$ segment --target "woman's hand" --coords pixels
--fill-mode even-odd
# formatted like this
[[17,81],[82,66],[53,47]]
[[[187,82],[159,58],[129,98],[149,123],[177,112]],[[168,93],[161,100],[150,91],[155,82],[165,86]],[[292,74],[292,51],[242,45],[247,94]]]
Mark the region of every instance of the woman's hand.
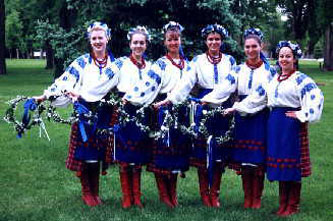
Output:
[[224,110],[223,114],[224,116],[229,115],[235,112],[237,110],[235,108],[231,107],[232,108],[228,108]]
[[163,106],[167,105],[171,103],[169,100],[165,99],[165,100],[158,102],[154,104],[153,105],[154,108],[157,109],[162,106]]
[[124,106],[125,105],[129,103],[129,101],[124,98],[122,98],[122,102]]
[[287,117],[294,118],[296,119],[297,118],[296,113],[295,111],[287,111],[285,114]]
[[35,99],[36,102],[39,103],[45,100],[46,100],[46,96],[45,95],[42,95],[38,96],[34,96],[31,98]]
[[73,92],[67,92],[64,94],[71,98],[73,102],[77,101],[80,96],[77,94]]

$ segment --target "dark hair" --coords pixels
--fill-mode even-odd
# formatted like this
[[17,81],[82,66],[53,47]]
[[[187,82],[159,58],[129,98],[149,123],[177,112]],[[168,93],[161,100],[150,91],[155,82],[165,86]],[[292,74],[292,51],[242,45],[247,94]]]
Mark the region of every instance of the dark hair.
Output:
[[261,46],[262,42],[259,36],[253,34],[249,34],[251,35],[247,35],[244,39],[244,42],[249,39],[255,39]]

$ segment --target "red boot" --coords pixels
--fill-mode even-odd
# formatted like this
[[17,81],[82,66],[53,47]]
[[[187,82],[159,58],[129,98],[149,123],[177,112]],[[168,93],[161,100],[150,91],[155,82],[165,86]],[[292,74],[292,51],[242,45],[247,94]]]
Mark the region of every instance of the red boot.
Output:
[[252,179],[252,204],[251,208],[256,209],[262,208],[261,207],[261,199],[264,187],[264,173],[262,169],[258,168],[257,168],[254,173]]
[[120,179],[121,187],[123,195],[122,202],[122,208],[126,209],[127,208],[131,207],[132,203],[132,199],[131,186],[131,175],[127,167],[122,167],[121,165],[120,170]]
[[82,173],[80,177],[81,184],[82,190],[82,199],[86,205],[91,206],[95,206],[97,205],[92,194],[91,187],[89,180],[89,175],[87,170],[85,168],[83,172],[82,170]]
[[301,183],[299,182],[290,182],[290,188],[288,196],[288,204],[286,210],[280,215],[283,216],[288,216],[299,213],[300,196],[301,190]]
[[96,205],[98,205],[102,204],[102,202],[99,196],[99,182],[100,168],[100,164],[98,163],[94,163],[90,165],[91,169],[90,176],[91,184],[92,194],[94,199],[96,203]]
[[287,207],[288,197],[289,187],[288,182],[282,181],[280,181],[279,184],[279,206],[278,210],[275,214],[279,216],[281,216],[285,211]]
[[252,206],[252,182],[253,174],[250,173],[250,170],[248,170],[244,169],[243,171],[242,169],[242,174],[241,176],[242,180],[242,184],[244,193],[244,208],[251,208]]
[[164,179],[165,177],[163,175],[156,173],[155,172],[155,176],[158,190],[159,194],[160,201],[161,201],[167,205],[168,207],[173,208],[174,208],[174,205],[172,203],[168,193],[167,185]]
[[210,207],[212,206],[210,200],[210,194],[208,180],[208,172],[206,168],[200,168],[198,169],[199,187],[200,193],[202,202],[204,206]]
[[212,207],[218,208],[219,206],[220,208],[220,203],[219,198],[220,188],[222,173],[222,169],[218,167],[217,167],[214,172],[213,181],[210,191],[211,203]]
[[142,203],[141,202],[141,190],[140,192],[141,186],[141,167],[139,168],[133,168],[132,184],[133,196],[133,202],[137,207],[142,208],[144,207]]
[[168,187],[169,185],[169,195],[171,200],[171,204],[172,203],[174,207],[178,206],[177,189],[177,178],[178,174],[171,174],[170,177]]

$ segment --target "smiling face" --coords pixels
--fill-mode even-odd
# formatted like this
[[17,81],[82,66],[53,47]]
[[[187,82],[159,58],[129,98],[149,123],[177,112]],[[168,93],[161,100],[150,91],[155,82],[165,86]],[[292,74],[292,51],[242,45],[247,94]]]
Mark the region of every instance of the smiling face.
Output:
[[248,60],[257,61],[259,58],[260,60],[260,53],[262,49],[260,42],[257,39],[253,38],[249,38],[245,40],[244,45],[244,51],[246,55]]
[[215,55],[219,53],[222,42],[222,40],[221,35],[215,32],[209,33],[206,39],[206,45],[208,49],[209,53]]
[[104,55],[106,50],[106,46],[108,42],[107,37],[105,31],[100,29],[95,29],[97,30],[93,30],[90,35],[90,42],[93,52],[98,55],[101,54],[103,54]]
[[167,49],[169,53],[174,54],[179,54],[179,48],[181,44],[181,42],[180,33],[175,31],[167,31],[165,35],[165,37],[164,44]]
[[140,33],[136,33],[131,36],[130,47],[133,56],[139,58],[141,58],[147,47],[146,36]]
[[296,59],[295,59],[292,51],[291,48],[287,47],[284,47],[280,49],[278,59],[279,64],[282,70],[282,72],[289,72],[295,69],[295,67]]

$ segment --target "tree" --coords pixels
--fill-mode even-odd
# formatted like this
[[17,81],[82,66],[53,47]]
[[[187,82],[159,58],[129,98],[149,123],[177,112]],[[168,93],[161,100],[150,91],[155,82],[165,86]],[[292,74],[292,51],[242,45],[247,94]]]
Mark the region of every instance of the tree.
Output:
[[0,75],[2,75],[6,74],[6,70],[5,53],[5,16],[5,5],[4,0],[0,0]]
[[279,6],[283,14],[284,14],[288,17],[287,24],[289,26],[289,30],[287,31],[291,30],[292,36],[292,38],[296,40],[297,42],[301,42],[304,38],[308,29],[308,27],[310,19],[315,19],[311,17],[314,13],[315,8],[314,7],[314,0],[276,0],[277,5]]

